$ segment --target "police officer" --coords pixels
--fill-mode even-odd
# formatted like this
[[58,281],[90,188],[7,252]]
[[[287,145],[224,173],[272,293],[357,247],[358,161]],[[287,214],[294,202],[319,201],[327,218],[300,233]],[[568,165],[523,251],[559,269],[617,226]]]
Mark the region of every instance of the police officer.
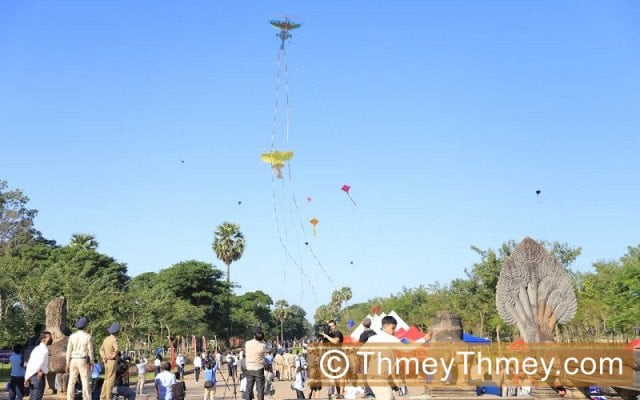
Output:
[[120,330],[120,325],[116,321],[109,326],[108,330],[109,336],[105,338],[100,349],[100,355],[105,365],[105,376],[100,396],[100,400],[110,400],[112,395],[112,390],[115,384],[117,364],[117,357],[119,349],[117,336]]
[[66,371],[69,375],[69,379],[67,389],[67,400],[73,400],[75,393],[75,387],[79,374],[82,384],[82,390],[83,400],[91,400],[90,391],[90,375],[94,360],[94,350],[93,339],[90,334],[86,332],[88,321],[88,317],[82,317],[75,323],[78,330],[69,337],[66,355],[66,362],[67,364]]

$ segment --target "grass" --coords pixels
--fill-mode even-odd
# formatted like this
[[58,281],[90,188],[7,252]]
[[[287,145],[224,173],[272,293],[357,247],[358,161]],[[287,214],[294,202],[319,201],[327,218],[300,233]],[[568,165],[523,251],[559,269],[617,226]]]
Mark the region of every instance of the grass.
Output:
[[0,363],[0,383],[1,385],[0,390],[4,391],[5,384],[9,382],[11,369],[11,365],[9,364]]

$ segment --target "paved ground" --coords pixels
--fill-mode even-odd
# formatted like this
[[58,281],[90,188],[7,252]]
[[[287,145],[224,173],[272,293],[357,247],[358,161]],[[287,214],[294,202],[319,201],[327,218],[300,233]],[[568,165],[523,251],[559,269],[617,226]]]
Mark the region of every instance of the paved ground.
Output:
[[[239,388],[239,382],[236,382],[234,395],[234,386],[231,379],[227,378],[226,374],[222,375],[218,374],[217,378],[218,382],[216,386],[216,400],[241,400],[242,398]],[[195,382],[195,377],[192,373],[185,376],[185,383],[187,388],[186,395],[186,400],[190,400],[203,399],[204,391],[204,382],[202,374],[198,383]],[[280,400],[295,399],[295,392],[290,387],[292,381],[275,381],[273,384],[276,393],[272,396],[265,396],[265,400]],[[152,382],[146,382],[144,390],[144,394],[137,396],[137,400],[155,400],[156,398],[154,387]],[[45,395],[44,400],[62,400],[67,398],[65,394],[57,395]],[[314,398],[318,400],[327,396],[327,389],[325,388]],[[8,400],[8,393],[3,390],[0,393],[0,400]],[[422,392],[416,388],[409,388],[411,395],[418,394]],[[307,396],[309,392],[308,388],[305,392]],[[403,397],[398,398],[403,400]]]

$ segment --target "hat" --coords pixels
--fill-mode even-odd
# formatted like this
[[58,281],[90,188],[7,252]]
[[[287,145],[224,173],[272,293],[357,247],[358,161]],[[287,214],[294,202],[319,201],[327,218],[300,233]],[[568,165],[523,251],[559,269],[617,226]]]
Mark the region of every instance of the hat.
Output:
[[80,318],[79,318],[75,324],[76,328],[80,329],[84,329],[87,325],[89,321],[90,320],[86,317],[84,316]]
[[109,334],[113,334],[118,333],[120,329],[120,325],[118,322],[114,322],[109,326],[107,330]]

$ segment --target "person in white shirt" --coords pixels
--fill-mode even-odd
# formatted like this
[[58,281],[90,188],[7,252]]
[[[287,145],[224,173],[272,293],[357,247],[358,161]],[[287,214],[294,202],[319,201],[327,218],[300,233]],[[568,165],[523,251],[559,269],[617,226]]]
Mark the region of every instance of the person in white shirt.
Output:
[[52,342],[52,337],[51,333],[47,331],[43,331],[40,335],[40,344],[34,348],[31,353],[25,371],[25,387],[30,387],[30,400],[42,400],[45,387],[45,379],[48,372],[49,351],[48,348]]
[[[370,344],[389,344],[388,348],[382,348],[378,345],[375,347],[375,351],[382,351],[392,353],[394,344],[401,344],[401,340],[394,336],[395,331],[397,324],[397,320],[392,316],[385,316],[382,320],[382,330],[375,335],[370,337],[367,342],[363,346],[364,349]],[[369,365],[369,371],[367,371],[367,379],[371,379],[372,385],[368,385],[373,393],[374,393],[376,400],[394,400],[395,398],[391,384],[393,382],[385,382],[391,378],[382,372],[374,370],[378,367],[373,363]]]
[[193,361],[195,380],[196,384],[199,380],[199,378],[202,366],[202,359],[200,355],[196,355]]
[[184,378],[185,358],[183,354],[181,353],[179,353],[176,359],[176,364],[178,368],[178,372],[180,377],[180,379],[183,379]]
[[90,389],[90,375],[92,367],[94,363],[94,347],[93,340],[90,334],[85,331],[87,325],[89,321],[87,317],[81,317],[76,323],[77,331],[69,336],[66,354],[66,371],[69,375],[67,390],[67,400],[73,400],[75,395],[75,387],[79,374],[82,384],[82,392],[83,400],[91,400]]
[[170,372],[171,370],[171,365],[169,362],[165,362],[163,365],[164,370],[156,376],[155,381],[156,396],[158,400],[173,400],[173,387],[176,383],[176,378],[174,374]]
[[137,361],[136,366],[138,374],[138,378],[136,386],[136,392],[139,394],[143,394],[145,381],[146,367],[147,362],[146,358],[143,357]]
[[259,400],[264,400],[264,393],[265,379],[264,368],[265,350],[264,333],[259,327],[254,334],[254,339],[250,340],[245,343],[245,351],[247,375],[247,385],[246,396],[248,400],[252,400],[254,385],[255,383],[257,398]]
[[157,355],[154,361],[154,366],[155,376],[156,376],[161,372],[162,366],[162,357],[159,355]]
[[304,373],[301,367],[297,367],[294,381],[291,387],[295,390],[297,399],[305,399],[304,391],[305,385],[305,378]]

